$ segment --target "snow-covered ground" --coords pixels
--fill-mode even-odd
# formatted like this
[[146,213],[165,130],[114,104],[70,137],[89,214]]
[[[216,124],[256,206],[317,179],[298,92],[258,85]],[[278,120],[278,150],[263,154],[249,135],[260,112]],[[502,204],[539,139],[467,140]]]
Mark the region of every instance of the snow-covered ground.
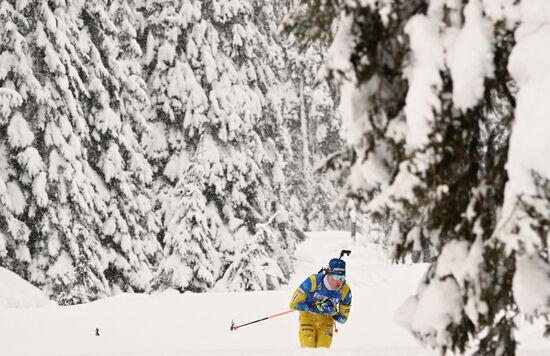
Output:
[[[374,246],[354,243],[346,232],[311,233],[310,238],[299,246],[297,253],[296,274],[281,291],[238,293],[181,294],[170,292],[151,296],[125,294],[88,304],[71,307],[52,306],[33,288],[25,289],[20,282],[14,282],[14,275],[0,271],[0,297],[5,296],[5,303],[0,299],[0,356],[33,355],[93,356],[268,355],[331,355],[346,356],[371,355],[428,356],[438,354],[422,348],[410,334],[394,322],[396,308],[415,290],[426,265],[397,265],[389,263],[382,252]],[[349,322],[339,327],[331,350],[300,350],[298,344],[298,314],[292,313],[233,331],[229,331],[232,318],[237,325],[288,310],[289,299],[296,286],[310,274],[317,271],[344,248],[353,250],[348,260],[348,281],[353,291],[353,303]],[[519,333],[520,347],[518,355],[550,355],[550,341],[541,338],[543,326],[523,324]],[[34,306],[30,308],[7,308],[13,299],[28,301],[18,306]],[[96,327],[100,335],[96,336]]]
[[22,279],[16,274],[10,271],[0,267],[0,308],[17,308],[40,307],[48,305],[55,305],[55,302],[51,301],[37,288]]

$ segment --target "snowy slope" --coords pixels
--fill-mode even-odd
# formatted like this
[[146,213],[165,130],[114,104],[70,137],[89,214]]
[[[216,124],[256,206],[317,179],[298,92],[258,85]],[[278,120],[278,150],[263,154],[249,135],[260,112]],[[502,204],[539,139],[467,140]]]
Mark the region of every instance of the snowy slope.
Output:
[[30,307],[41,307],[51,303],[56,304],[49,300],[40,290],[21,278],[16,274],[1,267],[0,268],[0,307],[23,308]]
[[[394,323],[394,311],[415,288],[426,265],[390,265],[382,253],[374,247],[357,245],[348,238],[348,233],[336,232],[314,233],[297,251],[296,273],[287,287],[280,291],[239,293],[178,294],[171,292],[151,296],[125,294],[85,305],[70,307],[50,307],[34,309],[0,308],[0,356],[33,355],[99,356],[208,355],[336,355],[340,356],[375,355],[423,356],[436,355],[433,351],[424,350],[407,332]],[[352,288],[354,300],[350,319],[335,336],[332,350],[300,350],[298,346],[298,315],[293,313],[242,328],[232,333],[229,328],[232,319],[239,324],[287,310],[290,296],[296,286],[308,275],[315,272],[343,248],[348,248],[353,251],[348,261],[348,281]],[[522,339],[527,342],[520,355],[547,355],[550,343],[540,339],[541,326],[529,327],[522,329]],[[95,336],[95,328],[99,328],[100,336]]]

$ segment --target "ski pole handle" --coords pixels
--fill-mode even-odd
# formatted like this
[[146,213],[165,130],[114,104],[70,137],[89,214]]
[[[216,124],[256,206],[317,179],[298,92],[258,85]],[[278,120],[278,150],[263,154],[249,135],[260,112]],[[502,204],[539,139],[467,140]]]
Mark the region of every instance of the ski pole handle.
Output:
[[231,331],[237,330],[239,328],[252,324],[259,322],[277,317],[283,315],[296,311],[294,310],[295,309],[291,310],[280,313],[266,317],[256,320],[243,324],[235,326],[233,321],[230,328]]

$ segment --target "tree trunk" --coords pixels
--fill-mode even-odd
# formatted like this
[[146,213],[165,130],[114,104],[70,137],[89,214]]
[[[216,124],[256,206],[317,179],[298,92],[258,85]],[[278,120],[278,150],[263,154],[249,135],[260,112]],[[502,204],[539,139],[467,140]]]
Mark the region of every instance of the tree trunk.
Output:
[[300,114],[301,126],[303,154],[303,169],[305,175],[309,175],[311,171],[310,162],[309,142],[308,129],[308,124],[304,92],[304,78],[302,77],[300,81]]

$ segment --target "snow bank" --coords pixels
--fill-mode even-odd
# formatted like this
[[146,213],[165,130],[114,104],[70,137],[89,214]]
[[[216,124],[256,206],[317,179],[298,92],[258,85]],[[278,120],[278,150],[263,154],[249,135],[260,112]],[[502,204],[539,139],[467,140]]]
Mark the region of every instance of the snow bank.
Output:
[[17,274],[0,267],[0,307],[16,308],[41,307],[55,302],[50,301],[40,290],[21,278]]

